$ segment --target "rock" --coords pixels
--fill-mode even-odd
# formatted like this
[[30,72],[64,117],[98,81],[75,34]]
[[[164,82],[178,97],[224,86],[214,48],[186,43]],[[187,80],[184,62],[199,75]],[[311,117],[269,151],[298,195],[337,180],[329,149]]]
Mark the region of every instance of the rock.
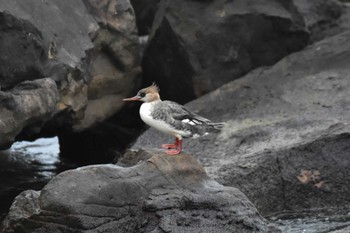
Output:
[[[50,181],[41,191],[39,196],[27,196],[28,192],[19,195],[11,208],[11,212],[5,222],[3,232],[8,233],[20,229],[25,232],[166,232],[280,232],[275,228],[270,226],[266,220],[262,218],[248,199],[236,188],[222,186],[208,177],[201,165],[191,156],[187,154],[182,154],[178,156],[168,156],[162,152],[152,151],[140,151],[130,155],[142,159],[137,164],[130,167],[123,167],[116,165],[93,165],[63,172]],[[32,211],[30,215],[20,208],[19,199],[23,203],[36,203]],[[124,162],[129,160],[129,165],[139,161],[123,157]],[[23,200],[24,195],[27,199]]]
[[115,0],[98,1],[100,0],[84,0],[84,2],[91,13],[99,24],[100,28],[93,37],[94,48],[90,63],[90,73],[89,71],[90,80],[88,84],[88,102],[83,119],[79,124],[74,126],[75,131],[80,131],[88,128],[97,122],[104,121],[120,110],[124,104],[122,100],[125,96],[129,96],[131,92],[138,88],[140,81],[138,79],[141,72],[139,54],[139,45],[135,19],[133,10],[128,0],[119,1]]
[[[93,45],[88,34],[98,28],[97,24],[89,15],[84,5],[79,1],[72,3],[68,1],[52,1],[48,2],[28,1],[17,2],[13,1],[0,1],[1,27],[1,38],[2,42],[0,47],[2,68],[0,71],[2,96],[8,95],[16,90],[17,86],[25,85],[29,81],[47,78],[52,80],[46,82],[55,82],[55,91],[59,93],[49,97],[52,93],[52,84],[48,90],[42,89],[40,97],[48,96],[50,100],[54,99],[55,102],[50,104],[50,108],[35,112],[35,121],[25,121],[16,122],[16,118],[23,119],[29,118],[23,113],[30,104],[40,106],[40,102],[32,104],[29,98],[27,105],[18,105],[16,110],[11,105],[0,109],[0,118],[7,114],[17,115],[12,124],[5,125],[12,133],[8,140],[0,142],[1,146],[10,145],[15,137],[22,138],[26,135],[33,136],[31,131],[25,129],[37,127],[36,132],[40,131],[44,123],[52,119],[56,113],[66,114],[66,118],[78,119],[86,104],[86,85],[83,79],[80,66],[84,65],[82,60],[86,57],[85,52],[92,49]],[[27,87],[28,96],[33,96],[37,94],[34,87],[32,94]],[[3,138],[3,131],[0,131],[0,138]],[[47,107],[43,103],[42,108]],[[80,12],[78,14],[72,12]]]
[[[6,108],[0,108],[0,119],[6,119],[10,116],[17,115],[11,120],[2,121],[0,127],[7,129],[0,131],[0,148],[7,148],[16,140],[31,140],[41,137],[59,135],[63,141],[62,137],[76,133],[95,127],[99,123],[111,118],[123,108],[122,98],[130,95],[139,87],[140,79],[140,64],[138,39],[134,15],[129,1],[118,1],[114,0],[102,1],[87,0],[71,2],[67,0],[61,1],[54,0],[48,2],[28,0],[30,1],[0,1],[0,61],[2,65],[0,69],[0,96],[9,96],[18,89],[17,86],[28,85],[28,81],[50,79],[56,83],[54,95],[51,88],[39,92],[45,92],[51,104],[48,109],[43,101],[42,105],[43,109],[31,115],[21,115],[17,114],[25,111],[29,104],[35,105],[40,103],[29,103],[25,106],[18,105],[15,110],[12,105],[7,104]],[[116,122],[112,122],[116,127],[123,128]],[[0,99],[1,104],[6,104],[4,99]],[[37,94],[35,88],[30,95]],[[40,98],[46,95],[41,93]],[[67,150],[72,148],[64,146]]]
[[[141,81],[141,73],[139,51],[140,51],[134,13],[129,1],[125,0],[121,1],[113,0],[104,1],[84,0],[84,2],[91,13],[99,24],[100,28],[93,37],[94,48],[91,53],[91,59],[89,65],[88,99],[83,119],[74,125],[72,130],[67,130],[59,132],[59,136],[62,155],[85,164],[110,162],[115,156],[119,156],[120,151],[124,151],[126,146],[138,135],[142,126],[133,113],[129,105],[123,109],[124,105],[122,99],[133,94],[139,88]],[[99,154],[98,158],[95,154]]]
[[38,214],[40,211],[40,205],[39,201],[40,191],[29,190],[25,191],[24,191],[17,196],[14,200],[11,207],[8,215],[7,216],[6,221],[4,221],[2,226],[4,231],[11,228],[10,224],[14,222],[18,222],[25,218],[28,218],[34,214]]
[[60,151],[60,155],[80,164],[84,165],[100,163],[109,163],[113,160],[120,157],[122,152],[130,145],[130,142],[135,141],[137,137],[146,129],[142,121],[139,116],[139,110],[137,105],[124,106],[125,107],[108,119],[92,126],[88,129],[81,132],[71,133],[72,132],[61,133],[59,137]]
[[[229,83],[209,94],[188,104],[188,108],[216,122],[226,122],[226,126],[220,134],[214,134],[194,140],[184,140],[184,150],[198,156],[209,175],[225,185],[238,187],[249,197],[263,215],[284,211],[298,211],[311,208],[315,209],[340,208],[350,204],[350,190],[348,185],[350,174],[348,167],[350,161],[349,156],[350,131],[349,127],[350,85],[350,30],[341,34],[321,41],[301,51],[288,56],[270,68],[260,68],[235,81]],[[138,138],[133,147],[156,147],[173,139],[151,129]]]
[[193,99],[213,90],[228,82],[238,78],[256,67],[273,64],[283,57],[293,52],[301,49],[307,44],[308,36],[301,17],[292,2],[252,0],[248,1],[193,1],[183,0],[181,1],[161,1],[154,22],[148,45],[145,52],[142,64],[146,84],[156,81],[160,85],[164,98],[183,103]]
[[348,20],[350,11],[348,6],[345,4],[335,0],[319,0],[311,1],[293,0],[296,7],[304,19],[306,26],[310,32],[310,41],[313,42],[321,40],[327,37],[335,35],[349,29],[350,24]]
[[155,15],[157,11],[160,0],[129,0],[132,5],[135,12],[137,26],[138,30],[138,34],[141,36],[149,35],[151,31],[154,18]]
[[[1,64],[0,71],[0,86],[2,90],[10,89],[20,82],[37,78],[43,78],[43,71],[45,64],[43,61],[46,54],[42,36],[41,36],[40,31],[27,21],[17,19],[13,16],[5,12],[1,12],[0,17],[1,42],[0,51],[0,60]],[[19,46],[22,49],[14,49]],[[12,57],[16,57],[16,59],[11,59]],[[38,59],[31,59],[36,58]]]
[[321,213],[317,212],[313,213],[313,212],[305,213],[307,216],[301,219],[299,213],[296,218],[292,219],[290,218],[286,218],[282,220],[280,219],[275,222],[276,226],[283,232],[316,232],[339,233],[346,233],[350,232],[350,221],[349,214],[335,215],[333,212],[333,216],[325,216]]
[[0,139],[0,148],[7,145],[15,140],[15,136],[21,133],[21,130],[26,127],[25,131],[28,134],[34,134],[39,132],[41,128],[41,125],[51,118],[55,110],[60,97],[57,88],[56,84],[51,78],[46,78],[42,79],[38,79],[33,81],[26,81],[22,82],[14,88],[7,92],[0,91],[0,130],[1,134]]

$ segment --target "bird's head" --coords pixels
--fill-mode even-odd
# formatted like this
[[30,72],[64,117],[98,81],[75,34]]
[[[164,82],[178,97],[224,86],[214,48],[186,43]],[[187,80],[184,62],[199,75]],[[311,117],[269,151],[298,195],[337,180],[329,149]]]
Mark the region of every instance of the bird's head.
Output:
[[130,98],[126,98],[122,100],[124,101],[134,101],[151,102],[160,100],[159,90],[158,86],[154,83],[152,85],[146,88],[139,90],[136,96]]

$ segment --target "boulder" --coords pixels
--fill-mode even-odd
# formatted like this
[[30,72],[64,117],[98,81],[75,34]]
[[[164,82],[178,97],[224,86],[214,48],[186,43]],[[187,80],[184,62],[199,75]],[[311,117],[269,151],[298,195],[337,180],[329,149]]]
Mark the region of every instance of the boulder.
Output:
[[272,65],[283,57],[295,51],[302,49],[308,42],[308,34],[303,23],[303,19],[297,11],[293,3],[289,1],[254,0],[222,1],[191,1],[187,0],[175,1],[165,1],[160,1],[159,8],[155,17],[148,45],[143,58],[142,65],[146,84],[156,81],[163,91],[163,97],[183,103],[209,92],[259,66]]
[[[122,98],[131,94],[138,88],[140,75],[140,66],[138,40],[135,19],[129,1],[99,1],[87,0],[81,1],[55,0],[48,2],[30,0],[26,1],[0,1],[0,8],[0,73],[0,148],[7,148],[16,140],[31,140],[40,137],[58,135],[62,137],[86,130],[111,117],[120,111],[123,105]],[[13,94],[26,85],[27,102],[14,105],[8,103],[19,101],[19,97]],[[46,84],[38,85],[39,81]],[[34,80],[35,84],[28,84]],[[37,106],[41,106],[39,112]],[[118,121],[112,123],[118,125]]]
[[[194,140],[184,140],[184,151],[197,155],[209,175],[225,185],[238,187],[249,197],[263,215],[284,211],[298,211],[312,208],[321,210],[333,207],[340,208],[350,204],[349,171],[350,118],[348,113],[350,104],[350,31],[328,38],[308,47],[304,50],[290,55],[271,67],[257,69],[239,79],[229,83],[209,94],[188,104],[188,108],[214,121],[227,123],[221,134],[214,134]],[[143,147],[155,147],[174,140],[150,128],[134,143],[134,148]]]
[[130,232],[252,232],[280,232],[276,228],[272,227],[265,219],[261,217],[250,201],[236,188],[223,186],[208,177],[203,168],[194,157],[187,154],[182,154],[178,156],[171,156],[159,151],[141,151],[131,152],[123,157],[118,165],[93,165],[63,172],[54,178],[39,192],[27,191],[21,194],[15,199],[8,216],[3,225],[3,233],[20,231],[25,232]]
[[[17,115],[10,125],[7,121],[2,126],[9,129],[5,132],[12,132],[6,139],[1,141],[0,145],[4,147],[11,144],[16,137],[21,139],[26,136],[32,136],[32,132],[25,129],[37,128],[35,133],[38,133],[46,122],[52,119],[57,112],[66,113],[66,118],[79,119],[79,115],[83,111],[87,101],[85,84],[80,66],[85,64],[81,61],[86,58],[85,52],[93,48],[93,45],[88,34],[98,29],[98,25],[87,12],[85,6],[79,1],[72,3],[68,1],[51,1],[46,3],[35,1],[0,1],[1,27],[0,59],[2,64],[0,72],[1,94],[9,96],[22,86],[27,86],[26,90],[28,98],[26,104],[20,104],[15,107],[11,105],[0,109],[0,118],[10,115]],[[51,84],[41,87],[39,97],[36,86],[27,84],[33,80],[40,80],[44,78],[49,79],[44,82]],[[26,120],[32,116],[26,114],[25,110],[30,105],[36,105],[41,106],[41,110],[33,108],[35,118],[30,121]],[[44,101],[50,102],[49,106],[42,101],[34,102],[41,98],[48,98]],[[0,139],[4,138],[3,134],[4,130],[0,130]],[[5,101],[2,97],[1,102]]]
[[40,132],[41,125],[51,118],[56,109],[56,105],[59,100],[59,94],[56,83],[51,78],[44,78],[42,79],[38,79],[31,81],[23,81],[14,88],[9,91],[4,92],[0,91],[0,142],[0,146],[9,146],[10,142],[14,141],[16,135],[20,134],[22,129],[26,127],[26,133],[33,134]]

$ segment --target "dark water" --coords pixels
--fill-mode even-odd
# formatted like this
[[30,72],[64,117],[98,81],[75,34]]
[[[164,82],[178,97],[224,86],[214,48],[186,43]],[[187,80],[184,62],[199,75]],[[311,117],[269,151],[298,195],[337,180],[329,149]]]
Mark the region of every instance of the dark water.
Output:
[[17,142],[8,150],[0,151],[0,223],[3,221],[14,198],[21,192],[28,189],[39,190],[55,175],[65,170],[77,167],[77,165],[59,157],[59,147],[57,138],[50,138],[48,139],[39,139],[33,142]]

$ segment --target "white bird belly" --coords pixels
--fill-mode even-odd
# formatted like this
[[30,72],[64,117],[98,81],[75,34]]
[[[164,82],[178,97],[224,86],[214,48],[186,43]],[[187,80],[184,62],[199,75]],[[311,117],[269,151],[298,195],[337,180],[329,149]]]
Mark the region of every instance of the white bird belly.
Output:
[[162,132],[173,135],[181,139],[182,137],[188,134],[189,134],[189,132],[181,131],[182,130],[177,130],[169,124],[161,120],[155,119],[151,116],[152,104],[153,103],[143,103],[140,108],[140,116],[143,121],[148,125]]

